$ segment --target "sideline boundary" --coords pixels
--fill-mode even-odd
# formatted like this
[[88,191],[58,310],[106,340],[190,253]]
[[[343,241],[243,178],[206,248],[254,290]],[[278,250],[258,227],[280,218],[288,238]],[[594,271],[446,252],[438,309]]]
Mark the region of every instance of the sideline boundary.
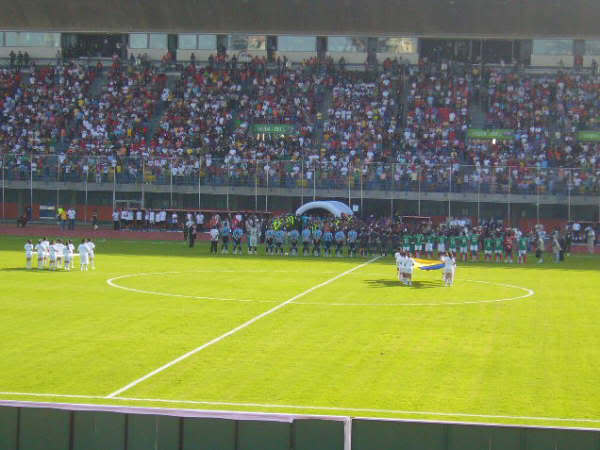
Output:
[[380,255],[343,272],[298,294],[266,311],[249,320],[227,332],[163,365],[141,377],[113,392],[107,395],[106,398],[113,398],[142,382],[195,354],[246,328],[261,319],[275,312],[296,300],[351,273],[364,267],[381,258]]
[[[582,423],[600,423],[600,419],[580,418],[562,418],[538,416],[527,416],[492,414],[459,413],[423,411],[396,410],[373,408],[361,408],[326,406],[315,406],[255,403],[245,402],[201,401],[187,400],[156,399],[114,396],[109,399],[113,400],[131,402],[148,402],[213,406],[243,407],[277,409],[295,409],[340,412],[375,413],[412,416],[425,415],[440,417],[454,417],[535,421],[547,421]],[[66,395],[47,393],[0,392],[0,395],[6,396],[60,398],[105,400],[109,398],[101,395]],[[387,417],[367,417],[371,419],[386,419],[397,420],[397,418]],[[489,425],[507,425],[505,424],[495,424],[489,423]],[[47,402],[51,404],[55,402]]]

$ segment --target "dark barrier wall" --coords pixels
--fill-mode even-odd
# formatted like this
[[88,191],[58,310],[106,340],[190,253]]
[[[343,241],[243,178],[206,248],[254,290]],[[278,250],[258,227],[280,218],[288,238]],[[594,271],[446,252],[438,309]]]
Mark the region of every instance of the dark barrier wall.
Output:
[[222,450],[344,450],[344,419],[328,420],[303,419],[290,416],[265,417],[265,420],[238,420],[198,417],[183,417],[167,415],[123,413],[91,410],[77,410],[31,407],[0,406],[0,449],[7,450]]
[[332,450],[572,450],[600,450],[600,430],[520,427],[454,423],[420,422],[368,419],[352,419],[350,428],[345,425],[351,420],[344,417],[302,416],[250,413],[222,413],[235,418],[185,417],[192,415],[216,415],[221,413],[186,410],[159,411],[155,409],[139,408],[96,407],[115,411],[100,411],[91,406],[71,405],[59,405],[55,408],[43,407],[26,407],[24,403],[4,402],[19,406],[0,406],[0,449],[5,450],[77,450],[81,449],[114,450]]
[[593,37],[599,35],[597,24],[600,17],[600,2],[588,0],[530,0],[524,1],[502,0],[279,0],[143,0],[76,0],[46,0],[26,1],[0,0],[0,29],[13,30],[128,32],[137,31],[202,32],[251,32],[265,34],[279,34],[302,33],[317,35],[338,34],[366,34],[373,35],[394,33],[434,35],[468,35],[514,37],[554,36],[559,37]]

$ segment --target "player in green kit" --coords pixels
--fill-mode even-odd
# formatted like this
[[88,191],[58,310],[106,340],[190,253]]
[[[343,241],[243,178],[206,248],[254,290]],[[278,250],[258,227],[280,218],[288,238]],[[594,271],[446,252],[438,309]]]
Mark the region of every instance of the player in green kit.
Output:
[[441,258],[442,256],[446,255],[447,237],[445,235],[441,234],[437,237],[437,246],[438,258]]
[[523,264],[527,262],[528,240],[527,236],[522,235],[521,236],[518,240],[518,262],[519,264]]
[[452,254],[456,254],[457,252],[457,241],[458,237],[454,235],[451,235],[448,240],[449,244],[449,250]]
[[419,232],[415,235],[414,248],[415,252],[415,256],[416,258],[420,258],[421,252],[423,251],[424,235],[420,232]]
[[493,238],[491,236],[487,236],[484,240],[484,260],[487,261],[492,261],[492,256],[494,244]]
[[466,234],[464,234],[459,237],[459,242],[461,258],[462,261],[467,261],[468,257],[468,246],[469,240]]
[[480,259],[478,257],[479,247],[479,241],[480,237],[478,233],[473,232],[470,236],[470,245],[471,261],[475,261]]
[[402,238],[402,242],[403,248],[402,246],[403,251],[407,254],[411,252],[412,238],[412,237],[408,232],[403,234]]
[[502,262],[503,258],[503,238],[501,234],[499,234],[495,236],[494,241],[495,261],[498,262]]
[[432,232],[431,232],[426,235],[425,240],[425,253],[429,259],[433,258],[433,251],[434,243],[436,238],[434,233]]

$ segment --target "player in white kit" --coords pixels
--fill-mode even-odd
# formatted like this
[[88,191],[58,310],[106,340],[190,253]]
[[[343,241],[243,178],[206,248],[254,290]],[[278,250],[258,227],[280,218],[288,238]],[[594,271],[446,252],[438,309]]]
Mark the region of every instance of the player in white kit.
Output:
[[78,247],[78,250],[80,258],[80,270],[83,271],[87,271],[88,269],[88,248],[87,244],[84,239],[83,239]]
[[64,245],[63,245],[61,240],[57,240],[55,244],[54,245],[56,256],[57,264],[56,262],[57,269],[60,269],[64,267]]
[[409,256],[411,255],[406,255],[404,262],[405,272],[406,283],[408,286],[412,286],[412,279],[414,268],[414,260]]
[[49,264],[49,249],[50,243],[46,237],[45,236],[42,240],[42,244],[44,252],[43,257],[43,265]]
[[398,249],[394,254],[395,261],[397,269],[398,280],[403,283],[403,277],[404,279],[403,272],[403,257],[401,251]]
[[44,247],[40,238],[35,246],[35,250],[37,253],[37,258],[38,268],[39,270],[43,269],[44,265]]
[[66,271],[70,271],[71,267],[72,259],[73,254],[69,246],[69,242],[65,243],[62,248],[64,263],[64,268]]
[[71,264],[70,262],[70,269],[73,269],[74,267],[74,257],[75,247],[72,241],[70,239],[67,245],[67,246],[69,250]]
[[95,271],[95,244],[89,238],[87,239],[88,255],[89,263],[93,271],[94,269]]
[[26,255],[26,269],[29,269],[28,270],[32,268],[32,264],[33,252],[34,248],[31,241],[29,240],[28,239],[24,247]]
[[56,252],[55,243],[52,239],[49,244],[49,269],[52,270],[56,270],[56,265],[57,257]]
[[451,253],[447,252],[445,256],[441,257],[444,264],[444,270],[443,274],[444,280],[446,286],[452,286],[453,284],[456,265],[455,259],[453,258]]

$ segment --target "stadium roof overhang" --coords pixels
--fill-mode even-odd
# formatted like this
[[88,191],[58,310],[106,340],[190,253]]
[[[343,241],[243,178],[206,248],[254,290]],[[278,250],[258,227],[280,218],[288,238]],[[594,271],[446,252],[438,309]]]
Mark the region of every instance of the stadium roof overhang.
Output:
[[0,30],[23,30],[125,33],[138,31],[176,33],[247,33],[277,35],[283,34],[397,36],[435,36],[517,38],[558,37],[572,38],[600,36],[600,2],[588,0],[317,0],[175,0],[168,2],[161,0],[77,0],[44,0],[26,1],[0,0]]
[[314,201],[305,204],[298,208],[296,212],[296,216],[301,216],[306,212],[315,209],[322,209],[326,210],[336,217],[342,216],[343,214],[348,215],[353,215],[353,211],[349,207],[349,206],[341,202],[337,201]]

